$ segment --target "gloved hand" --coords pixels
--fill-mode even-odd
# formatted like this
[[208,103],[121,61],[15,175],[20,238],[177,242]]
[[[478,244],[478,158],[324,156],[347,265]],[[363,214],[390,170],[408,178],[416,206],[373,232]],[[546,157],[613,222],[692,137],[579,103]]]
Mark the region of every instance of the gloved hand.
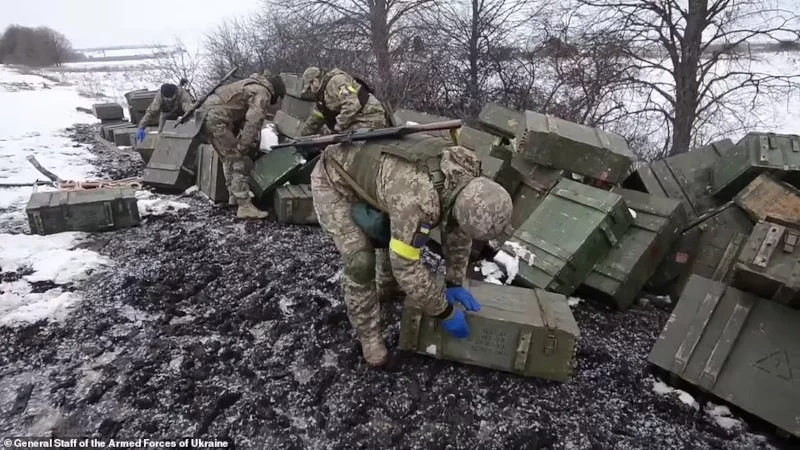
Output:
[[457,338],[466,338],[469,334],[469,327],[466,321],[465,314],[461,310],[455,309],[451,318],[443,321],[443,325],[444,329]]
[[140,127],[137,132],[137,139],[139,142],[143,142],[146,136],[146,132],[144,127]]
[[445,295],[449,304],[452,305],[457,302],[462,304],[469,311],[480,311],[480,304],[467,289],[461,286],[454,286],[446,289]]

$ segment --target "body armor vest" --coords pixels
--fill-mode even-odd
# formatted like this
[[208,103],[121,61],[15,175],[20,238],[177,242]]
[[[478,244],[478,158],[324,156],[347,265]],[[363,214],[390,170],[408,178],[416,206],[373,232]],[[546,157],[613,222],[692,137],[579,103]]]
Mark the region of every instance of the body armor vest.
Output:
[[243,95],[245,86],[252,84],[257,84],[265,88],[270,94],[270,103],[275,104],[277,99],[271,86],[254,77],[248,77],[227,85],[223,86],[213,93],[219,97],[223,104],[232,103],[232,102],[239,103],[241,102],[235,101],[236,97]]
[[[316,100],[316,106],[318,111],[323,115],[323,119],[327,127],[332,131],[336,123],[336,118],[340,112],[328,108],[324,100],[324,96],[327,85],[333,76],[345,73],[337,70],[329,72],[322,77],[320,87],[317,93]],[[359,113],[363,108],[368,103],[370,95],[372,91],[364,81],[356,77],[352,77],[360,86],[357,92],[358,99],[360,104]]]
[[458,194],[473,178],[469,177],[463,177],[450,193],[445,192],[445,176],[441,169],[442,151],[453,144],[449,141],[438,137],[420,134],[407,136],[401,139],[385,139],[369,141],[359,148],[353,149],[357,153],[348,172],[349,178],[357,185],[356,192],[361,191],[372,199],[363,199],[376,204],[378,182],[377,175],[382,155],[389,154],[403,159],[415,165],[428,174],[439,196],[441,204],[440,222],[448,216]]

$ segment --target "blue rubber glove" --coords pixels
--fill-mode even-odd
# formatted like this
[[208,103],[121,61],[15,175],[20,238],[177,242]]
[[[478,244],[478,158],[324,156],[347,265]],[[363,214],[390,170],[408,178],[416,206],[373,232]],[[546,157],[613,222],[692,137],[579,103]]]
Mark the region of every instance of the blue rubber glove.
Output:
[[466,321],[465,314],[460,310],[456,309],[452,318],[443,321],[443,325],[444,329],[457,338],[465,338],[469,336],[469,327]]
[[146,136],[146,133],[145,128],[142,127],[138,129],[137,134],[137,139],[139,142],[143,142]]
[[480,311],[480,304],[467,289],[461,286],[454,286],[446,289],[445,295],[447,300],[450,305],[454,305],[455,302],[461,303],[469,311]]

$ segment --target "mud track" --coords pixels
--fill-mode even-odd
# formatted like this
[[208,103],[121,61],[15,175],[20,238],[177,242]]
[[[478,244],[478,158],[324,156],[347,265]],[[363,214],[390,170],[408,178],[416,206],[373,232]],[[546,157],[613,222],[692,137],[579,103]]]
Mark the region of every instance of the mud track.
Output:
[[[172,215],[150,218],[134,229],[96,235],[90,245],[116,263],[96,273],[80,287],[85,299],[64,322],[0,329],[0,436],[29,435],[173,438],[189,436],[232,440],[239,449],[463,448],[698,449],[769,448],[773,436],[720,428],[702,410],[698,412],[671,397],[654,394],[646,356],[668,316],[668,307],[650,302],[620,314],[586,301],[572,308],[582,332],[576,375],[569,384],[530,379],[394,351],[392,372],[370,371],[363,362],[342,302],[338,277],[340,262],[331,241],[317,227],[283,226],[272,221],[239,223],[228,206],[214,206],[198,196],[181,199],[193,207]],[[141,167],[139,160],[95,147],[100,167],[118,177],[134,175]],[[397,349],[400,304],[383,307],[385,335],[389,347]],[[90,139],[90,128],[75,129],[76,139]],[[1,274],[10,279],[21,274]]]

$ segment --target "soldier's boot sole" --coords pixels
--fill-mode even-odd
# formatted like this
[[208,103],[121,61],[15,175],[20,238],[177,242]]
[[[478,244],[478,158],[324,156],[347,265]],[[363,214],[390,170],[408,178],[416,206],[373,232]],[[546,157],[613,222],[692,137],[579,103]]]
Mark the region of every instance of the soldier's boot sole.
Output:
[[362,347],[362,354],[369,366],[375,368],[382,368],[389,362],[389,353],[380,335],[375,337],[367,337],[359,339]]

